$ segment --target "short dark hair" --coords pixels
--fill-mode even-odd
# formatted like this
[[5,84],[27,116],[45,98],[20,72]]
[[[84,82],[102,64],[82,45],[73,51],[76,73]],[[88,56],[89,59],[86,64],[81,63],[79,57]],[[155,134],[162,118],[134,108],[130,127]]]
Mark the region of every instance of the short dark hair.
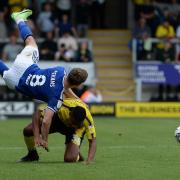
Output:
[[70,85],[79,85],[84,82],[85,82],[86,78],[87,80],[88,75],[87,71],[83,69],[79,68],[73,68],[70,72],[67,77],[67,79]]
[[81,126],[83,122],[86,117],[86,111],[83,107],[79,106],[75,106],[77,107],[73,107],[72,110],[72,115],[75,120],[77,126],[81,127]]

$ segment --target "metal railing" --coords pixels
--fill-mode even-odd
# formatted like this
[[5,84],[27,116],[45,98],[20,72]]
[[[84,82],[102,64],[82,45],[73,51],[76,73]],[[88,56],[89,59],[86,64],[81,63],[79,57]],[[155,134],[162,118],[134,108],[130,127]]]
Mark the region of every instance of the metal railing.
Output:
[[[138,59],[137,48],[137,41],[138,40],[134,39],[132,41],[132,54],[133,70],[134,79],[136,86],[136,91],[135,100],[139,102],[140,101],[142,101],[142,92],[143,94],[142,90],[143,86],[142,80],[136,77],[136,68],[135,68],[137,63],[140,62],[142,65],[142,63],[147,64],[147,63],[156,64],[161,64],[163,63],[156,59],[154,59],[146,61],[140,60]],[[159,43],[164,43],[168,41],[172,43],[173,44],[179,44],[180,46],[180,40],[179,38],[165,39],[149,38],[149,42],[153,44],[151,45]]]

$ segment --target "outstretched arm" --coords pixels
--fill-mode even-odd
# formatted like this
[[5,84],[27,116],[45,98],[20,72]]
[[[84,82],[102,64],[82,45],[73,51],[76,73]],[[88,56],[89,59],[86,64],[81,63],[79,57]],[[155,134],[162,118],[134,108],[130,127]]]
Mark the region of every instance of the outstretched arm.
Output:
[[40,146],[41,144],[40,130],[41,126],[41,111],[39,110],[35,112],[32,119],[32,124],[34,137],[35,145]]
[[42,122],[41,131],[42,138],[43,142],[42,147],[45,147],[43,148],[48,149],[48,136],[50,127],[54,113],[55,112],[47,108],[45,111],[44,117]]
[[88,164],[92,162],[94,158],[96,151],[96,138],[92,138],[94,139],[89,140],[89,146],[88,157],[86,161],[86,164]]

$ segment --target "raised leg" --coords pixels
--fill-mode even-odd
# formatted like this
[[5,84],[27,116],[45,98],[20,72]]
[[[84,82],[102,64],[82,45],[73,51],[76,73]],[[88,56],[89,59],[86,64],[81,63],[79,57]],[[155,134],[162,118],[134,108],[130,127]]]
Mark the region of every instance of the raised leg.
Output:
[[28,26],[25,21],[27,21],[27,19],[31,14],[32,16],[32,11],[28,9],[27,9],[25,10],[24,10],[20,12],[15,12],[11,14],[12,19],[17,23],[20,33],[21,36],[25,43],[25,45],[30,45],[34,47],[38,47],[37,46],[35,39],[34,40],[33,35],[31,30]]

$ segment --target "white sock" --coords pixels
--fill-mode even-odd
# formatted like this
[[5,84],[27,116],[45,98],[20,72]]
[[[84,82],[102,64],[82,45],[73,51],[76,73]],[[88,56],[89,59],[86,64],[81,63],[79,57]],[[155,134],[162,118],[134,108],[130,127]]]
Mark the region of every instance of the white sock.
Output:
[[16,19],[16,23],[19,24],[20,22],[24,22],[24,20],[22,19]]

